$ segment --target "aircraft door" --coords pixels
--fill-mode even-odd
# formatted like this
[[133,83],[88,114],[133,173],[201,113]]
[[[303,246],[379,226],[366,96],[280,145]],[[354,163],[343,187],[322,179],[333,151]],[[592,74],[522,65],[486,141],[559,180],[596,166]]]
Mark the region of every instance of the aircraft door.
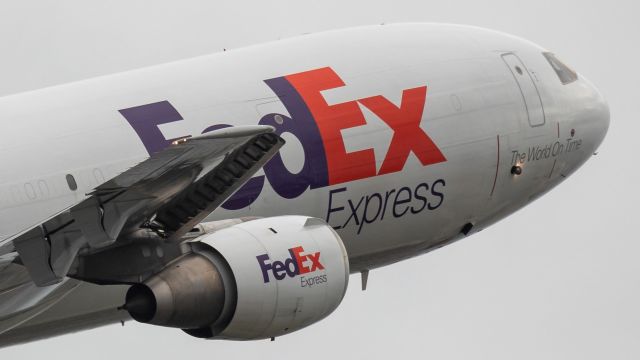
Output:
[[528,118],[529,125],[532,127],[537,127],[545,124],[545,116],[544,109],[539,92],[529,72],[526,67],[518,57],[512,53],[502,54],[503,60],[509,68],[520,90]]

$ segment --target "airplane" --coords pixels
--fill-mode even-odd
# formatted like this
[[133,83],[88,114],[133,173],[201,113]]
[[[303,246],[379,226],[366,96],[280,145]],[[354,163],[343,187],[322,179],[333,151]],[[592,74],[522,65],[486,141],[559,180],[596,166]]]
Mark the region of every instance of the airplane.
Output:
[[438,249],[486,228],[540,197],[573,173],[595,153],[606,134],[610,120],[608,104],[595,86],[544,48],[517,37],[477,27],[442,24],[405,23],[358,27],[311,34],[0,98],[2,140],[0,188],[0,346],[14,345],[130,320],[179,329],[197,338],[236,340],[273,339],[301,329],[326,317],[342,302],[351,274],[361,274],[364,290],[369,271]]

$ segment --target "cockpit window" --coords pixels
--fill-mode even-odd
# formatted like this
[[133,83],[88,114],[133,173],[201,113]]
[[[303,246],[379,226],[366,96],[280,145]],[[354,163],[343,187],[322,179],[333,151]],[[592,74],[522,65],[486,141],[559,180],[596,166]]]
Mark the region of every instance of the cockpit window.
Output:
[[543,53],[543,54],[555,71],[559,78],[561,82],[565,85],[576,81],[578,77],[576,72],[559,60],[558,60],[554,54],[547,52]]

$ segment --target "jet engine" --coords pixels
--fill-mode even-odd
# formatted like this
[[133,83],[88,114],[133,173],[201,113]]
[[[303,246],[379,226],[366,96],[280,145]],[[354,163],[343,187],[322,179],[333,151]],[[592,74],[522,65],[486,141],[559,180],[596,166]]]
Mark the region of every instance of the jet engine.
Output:
[[145,323],[179,328],[196,337],[241,340],[272,338],[298,330],[324,318],[337,308],[344,296],[348,282],[349,266],[347,254],[341,239],[333,229],[320,219],[302,216],[284,216],[253,220],[235,225],[192,240],[192,251],[176,260],[142,283],[133,285],[127,292],[125,308],[135,320]]

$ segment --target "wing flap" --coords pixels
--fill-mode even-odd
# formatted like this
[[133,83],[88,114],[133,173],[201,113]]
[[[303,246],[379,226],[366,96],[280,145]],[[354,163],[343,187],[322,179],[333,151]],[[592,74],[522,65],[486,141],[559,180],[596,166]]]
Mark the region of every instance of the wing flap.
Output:
[[179,239],[221,204],[258,171],[284,144],[282,138],[272,133],[274,128],[266,126],[248,126],[218,130],[202,136],[181,140],[94,189],[85,200],[12,239],[13,244],[36,286],[46,286],[60,282],[68,272],[80,250],[97,251],[110,246],[142,228],[151,228],[172,242]]
[[155,219],[156,223],[160,224],[169,240],[174,241],[178,240],[221,204],[255,173],[254,169],[260,169],[279,149],[284,142],[279,137],[273,134],[265,134],[253,138],[229,154],[217,167],[200,178],[178,196],[174,197],[170,202],[160,208]]

